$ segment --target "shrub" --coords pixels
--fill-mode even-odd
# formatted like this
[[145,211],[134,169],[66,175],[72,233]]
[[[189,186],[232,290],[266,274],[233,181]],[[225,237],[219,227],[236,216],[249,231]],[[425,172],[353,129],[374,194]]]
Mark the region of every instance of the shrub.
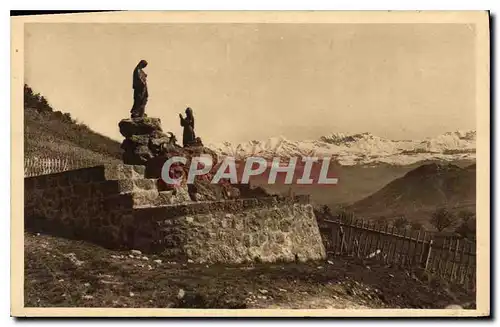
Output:
[[408,220],[404,217],[399,217],[393,221],[393,226],[397,228],[398,229],[402,229],[406,228],[410,224]]
[[475,213],[471,211],[467,210],[461,210],[458,215],[460,219],[464,222],[466,222],[473,218],[475,218]]
[[421,223],[417,222],[412,222],[411,225],[410,225],[413,230],[421,230],[423,229],[423,225]]
[[455,231],[461,236],[464,238],[470,239],[474,239],[476,235],[476,219],[468,219],[467,221],[463,221],[457,228]]

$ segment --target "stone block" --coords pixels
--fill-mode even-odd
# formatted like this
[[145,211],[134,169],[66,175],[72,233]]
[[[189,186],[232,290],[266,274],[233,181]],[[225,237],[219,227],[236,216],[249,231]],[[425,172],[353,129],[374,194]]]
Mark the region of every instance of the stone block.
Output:
[[143,117],[141,118],[134,118],[124,119],[119,122],[119,126],[120,132],[124,137],[130,137],[134,135],[147,135],[151,134],[156,131],[162,131],[161,125],[161,121],[159,118],[147,117]]
[[150,206],[154,205],[159,195],[158,191],[154,190],[143,190],[141,191],[137,191],[130,193],[132,196],[133,202],[133,206],[135,207],[146,206]]

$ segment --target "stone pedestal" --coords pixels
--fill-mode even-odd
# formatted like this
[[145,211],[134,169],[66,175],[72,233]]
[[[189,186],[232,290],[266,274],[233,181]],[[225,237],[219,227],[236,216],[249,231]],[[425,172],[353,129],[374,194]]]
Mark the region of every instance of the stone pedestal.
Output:
[[172,150],[181,148],[176,143],[173,134],[168,135],[163,132],[160,119],[151,117],[142,117],[140,118],[129,118],[121,120],[119,124],[120,133],[126,138],[120,147],[124,150],[123,157],[124,164],[137,165],[145,165],[151,159],[157,156],[163,151],[168,151],[169,146]]

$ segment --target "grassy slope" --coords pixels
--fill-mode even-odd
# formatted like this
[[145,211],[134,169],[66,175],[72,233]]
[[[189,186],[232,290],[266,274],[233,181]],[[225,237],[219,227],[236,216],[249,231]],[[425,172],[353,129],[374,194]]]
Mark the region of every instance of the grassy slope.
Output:
[[24,94],[25,98],[24,105],[24,144],[25,158],[59,158],[98,164],[109,162],[119,162],[121,157],[121,151],[119,143],[109,138],[99,134],[93,131],[84,124],[80,124],[73,120],[69,114],[64,114],[58,111],[54,111],[43,96],[36,94],[27,86],[25,86]]
[[476,194],[475,190],[476,174],[475,166],[463,168],[453,165],[443,165],[429,164],[418,167],[402,177],[391,182],[377,192],[357,202],[348,209],[363,217],[391,217],[404,216],[413,221],[425,222],[434,210],[439,207],[445,207],[454,212],[458,212],[462,210],[469,210],[475,213],[475,204]]

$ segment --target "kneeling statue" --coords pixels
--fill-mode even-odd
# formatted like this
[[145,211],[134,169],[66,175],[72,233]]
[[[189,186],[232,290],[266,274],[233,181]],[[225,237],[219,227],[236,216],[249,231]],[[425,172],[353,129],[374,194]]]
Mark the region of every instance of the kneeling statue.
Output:
[[183,146],[186,147],[197,145],[199,138],[196,138],[194,130],[194,118],[192,109],[189,107],[185,110],[186,116],[186,118],[183,117],[182,114],[179,114],[180,119],[180,123],[183,128]]

